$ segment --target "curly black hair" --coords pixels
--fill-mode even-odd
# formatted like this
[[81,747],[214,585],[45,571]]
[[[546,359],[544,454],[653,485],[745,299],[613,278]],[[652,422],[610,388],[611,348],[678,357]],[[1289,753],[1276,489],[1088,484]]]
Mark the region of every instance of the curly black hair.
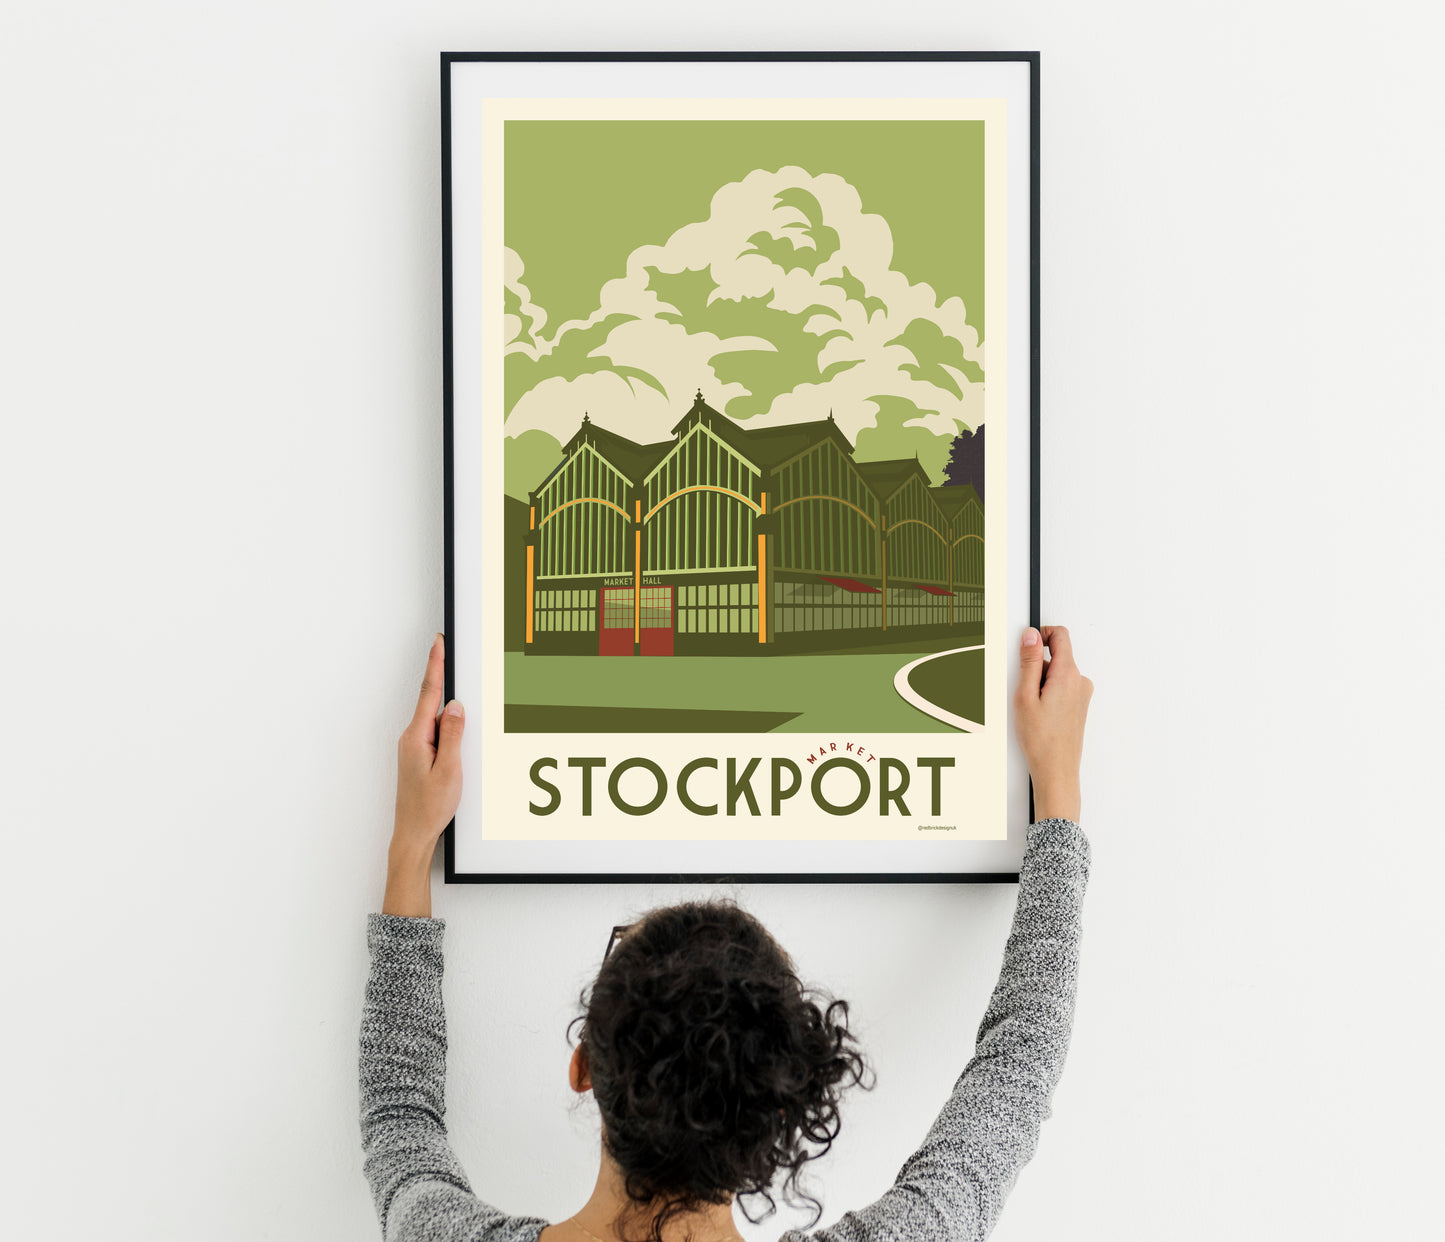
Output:
[[[582,1011],[566,1029],[583,1022],[580,1044],[603,1125],[604,1146],[623,1173],[632,1211],[654,1212],[648,1242],[661,1242],[665,1223],[735,1196],[762,1195],[769,1207],[753,1224],[777,1211],[769,1188],[778,1170],[787,1170],[782,1193],[791,1205],[803,1164],[826,1153],[841,1129],[839,1099],[848,1084],[871,1090],[877,1081],[848,1028],[849,1004],[801,983],[792,960],[763,925],[728,896],[655,908],[633,924],[617,942],[593,983],[578,996]],[[809,1227],[821,1217],[821,1201],[804,1194],[816,1211]],[[613,1225],[625,1237],[623,1219]]]

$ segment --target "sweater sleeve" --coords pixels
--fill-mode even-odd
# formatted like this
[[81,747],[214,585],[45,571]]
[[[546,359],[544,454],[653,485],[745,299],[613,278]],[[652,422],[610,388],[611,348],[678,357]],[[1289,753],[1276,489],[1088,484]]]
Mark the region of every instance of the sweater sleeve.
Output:
[[1090,842],[1075,822],[1055,818],[1030,824],[1021,866],[1017,902],[1000,975],[980,1024],[974,1053],[920,1147],[905,1162],[892,1187],[874,1204],[845,1214],[833,1225],[810,1234],[785,1233],[780,1242],[937,1242],[964,1238],[980,1242],[990,1234],[1022,1168],[1033,1158],[1042,1122],[1051,1115],[1050,1099],[1062,1072],[1072,1027],[1081,930],[1081,910],[1091,862]]
[[370,913],[366,927],[370,962],[359,1041],[360,1122],[365,1171],[385,1242],[461,1242],[531,1242],[546,1223],[542,1218],[509,1216],[476,1197],[446,1135],[444,1093],[447,1036],[442,994],[444,920]]

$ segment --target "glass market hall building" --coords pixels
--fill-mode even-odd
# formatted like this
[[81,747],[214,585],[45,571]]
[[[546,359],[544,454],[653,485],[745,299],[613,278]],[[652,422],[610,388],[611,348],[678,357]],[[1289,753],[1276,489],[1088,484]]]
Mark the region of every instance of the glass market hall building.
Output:
[[525,539],[525,649],[528,653],[622,655],[721,654],[754,655],[896,643],[916,638],[982,635],[983,619],[984,513],[972,486],[934,486],[916,459],[856,463],[853,446],[833,419],[750,429],[708,406],[700,392],[667,441],[642,445],[583,418],[557,466],[528,496]]

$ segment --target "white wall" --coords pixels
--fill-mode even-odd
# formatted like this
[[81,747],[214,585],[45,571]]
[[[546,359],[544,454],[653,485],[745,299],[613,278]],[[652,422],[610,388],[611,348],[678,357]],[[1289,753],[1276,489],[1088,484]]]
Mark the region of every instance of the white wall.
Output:
[[[376,1236],[360,1168],[355,1067],[367,910],[379,908],[397,734],[442,605],[437,52],[444,48],[1043,48],[1045,621],[1069,623],[1095,692],[1086,762],[1085,822],[1095,846],[1075,1040],[1043,1139],[994,1236],[1000,1239],[1422,1238],[1437,1163],[1440,793],[1441,282],[1439,12],[1422,4],[909,4],[548,5],[508,18],[465,3],[37,3],[8,7],[0,57],[4,365],[0,372],[6,955],[4,1209],[14,1237],[326,1241]],[[584,1201],[595,1175],[595,1121],[566,1111],[564,1025],[617,917],[682,895],[668,887],[443,888],[435,912],[448,918],[452,1135],[481,1193],[510,1210],[562,1217]],[[1012,889],[758,886],[742,893],[814,978],[851,1000],[881,1082],[852,1105],[837,1152],[818,1168],[829,1220],[889,1185],[967,1059],[1013,909]],[[806,1217],[783,1213],[749,1236],[769,1238]]]

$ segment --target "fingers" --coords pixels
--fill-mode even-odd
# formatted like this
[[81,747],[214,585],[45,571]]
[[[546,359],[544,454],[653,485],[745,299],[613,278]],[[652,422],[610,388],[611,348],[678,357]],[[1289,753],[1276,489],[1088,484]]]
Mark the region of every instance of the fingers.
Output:
[[1044,644],[1040,640],[1040,632],[1032,627],[1027,627],[1022,636],[1020,650],[1020,669],[1017,693],[1020,697],[1032,696],[1038,698],[1044,663],[1043,656]]
[[1052,663],[1062,659],[1070,665],[1075,664],[1069,632],[1065,626],[1043,626],[1041,630],[1043,641],[1049,648]]
[[436,767],[447,771],[460,770],[460,747],[465,721],[463,707],[459,701],[453,699],[447,706],[440,719],[437,747]]
[[408,729],[429,742],[433,740],[437,713],[440,709],[444,691],[445,645],[443,636],[439,632],[433,640],[415,712]]
[[1077,686],[1082,690],[1085,706],[1092,694],[1093,683],[1082,675],[1074,658],[1070,636],[1066,627],[1060,626],[1040,627],[1051,656],[1044,670],[1042,694],[1047,698],[1051,687],[1063,688]]

